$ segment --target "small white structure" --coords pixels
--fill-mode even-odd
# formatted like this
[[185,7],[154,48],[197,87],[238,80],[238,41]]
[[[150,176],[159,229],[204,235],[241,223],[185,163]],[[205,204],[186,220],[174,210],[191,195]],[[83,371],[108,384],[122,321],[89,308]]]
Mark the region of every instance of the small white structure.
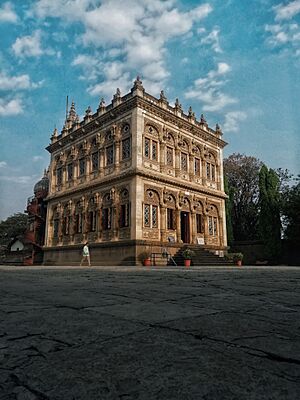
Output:
[[17,239],[11,244],[10,249],[11,252],[22,251],[24,248],[24,244],[18,239]]

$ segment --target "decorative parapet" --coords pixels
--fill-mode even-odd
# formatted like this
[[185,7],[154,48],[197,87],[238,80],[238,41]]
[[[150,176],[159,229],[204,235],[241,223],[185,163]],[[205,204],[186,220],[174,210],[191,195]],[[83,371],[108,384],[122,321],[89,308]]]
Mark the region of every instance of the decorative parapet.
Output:
[[111,103],[107,106],[102,98],[96,113],[92,114],[91,108],[89,106],[81,123],[77,114],[75,118],[75,109],[70,110],[69,119],[72,120],[72,125],[65,125],[59,136],[56,129],[51,136],[51,143],[46,149],[51,153],[61,147],[77,138],[94,130],[114,119],[116,115],[138,106],[142,106],[148,110],[151,106],[158,110],[164,120],[169,120],[177,126],[186,130],[207,141],[210,141],[223,148],[227,143],[221,139],[222,131],[217,123],[215,131],[209,127],[202,113],[199,121],[196,120],[195,114],[190,107],[187,114],[183,113],[181,105],[178,99],[176,99],[174,107],[170,106],[166,97],[163,91],[161,91],[159,99],[145,92],[145,90],[139,77],[137,77],[130,92],[121,97],[121,91],[117,89]]

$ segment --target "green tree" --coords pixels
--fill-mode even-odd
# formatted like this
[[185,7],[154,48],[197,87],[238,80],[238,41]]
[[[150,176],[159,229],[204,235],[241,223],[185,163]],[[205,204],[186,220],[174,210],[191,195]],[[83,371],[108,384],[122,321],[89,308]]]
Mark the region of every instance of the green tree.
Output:
[[258,209],[259,187],[258,189],[259,173],[260,169],[263,164],[261,161],[254,157],[238,154],[233,154],[224,160],[224,173],[228,181],[228,186],[232,192],[232,211],[231,215],[233,234],[234,240],[238,241],[243,240],[251,240],[258,239]]
[[272,263],[276,263],[280,260],[281,246],[281,228],[280,209],[281,205],[280,188],[280,180],[278,175],[273,169],[269,169],[264,165],[261,168],[259,175],[259,206],[260,210],[259,215],[259,230],[260,236],[264,243],[266,255]]
[[16,237],[16,236],[24,234],[27,224],[27,214],[21,213],[15,213],[15,214],[9,217],[5,220],[0,222],[0,245],[8,245],[12,238]]
[[297,184],[291,187],[285,188],[282,197],[282,209],[284,232],[284,237],[289,240],[299,244],[300,242],[300,181]]
[[227,240],[228,244],[232,243],[234,239],[233,234],[232,217],[233,201],[234,189],[231,187],[229,187],[228,180],[226,176],[224,176],[224,190],[228,197],[225,201],[226,220],[227,236]]

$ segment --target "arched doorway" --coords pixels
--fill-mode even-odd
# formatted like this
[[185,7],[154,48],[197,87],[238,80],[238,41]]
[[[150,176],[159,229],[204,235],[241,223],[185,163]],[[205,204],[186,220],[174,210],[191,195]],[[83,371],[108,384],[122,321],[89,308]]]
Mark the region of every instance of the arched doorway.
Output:
[[181,239],[183,242],[184,243],[190,243],[190,213],[186,211],[181,211],[180,215],[181,223]]

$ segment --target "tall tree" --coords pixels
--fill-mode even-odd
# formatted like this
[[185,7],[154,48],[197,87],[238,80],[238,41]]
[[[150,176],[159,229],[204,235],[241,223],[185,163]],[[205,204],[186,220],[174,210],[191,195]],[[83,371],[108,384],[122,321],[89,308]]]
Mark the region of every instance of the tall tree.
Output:
[[19,235],[21,235],[25,232],[27,224],[27,214],[19,213],[17,213],[0,222],[0,244],[3,245],[7,245],[11,240],[13,238]]
[[261,161],[254,157],[234,153],[224,160],[224,172],[228,180],[228,184],[232,191],[233,198],[232,213],[232,220],[233,236],[236,241],[245,240],[253,240],[258,238],[258,209],[259,187],[258,189],[259,173],[260,169],[263,164]]
[[281,201],[279,189],[280,189],[280,181],[279,177],[275,171],[263,165],[261,168],[259,175],[259,189],[260,193],[259,200],[259,205],[260,209],[259,216],[259,228],[260,236],[264,243],[266,255],[272,263],[276,263],[280,260],[281,246],[281,228],[280,211]]
[[296,243],[300,244],[300,181],[297,184],[291,187],[285,189],[282,196],[282,208],[284,231],[284,237],[289,240]]

